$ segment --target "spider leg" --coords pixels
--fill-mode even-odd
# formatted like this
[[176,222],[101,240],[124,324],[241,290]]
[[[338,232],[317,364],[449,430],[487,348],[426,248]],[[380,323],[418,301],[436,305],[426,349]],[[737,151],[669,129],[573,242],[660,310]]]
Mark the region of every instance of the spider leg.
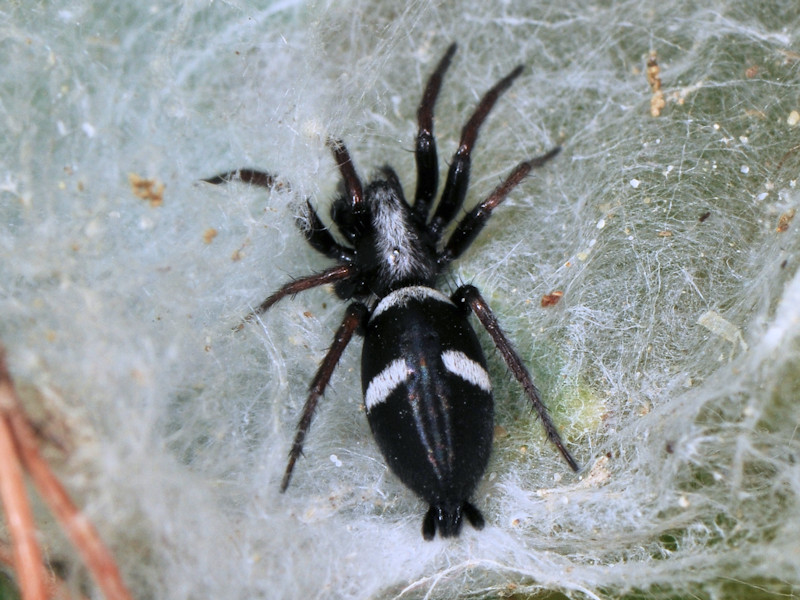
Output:
[[363,195],[362,184],[355,171],[352,160],[346,147],[341,140],[332,139],[328,139],[327,144],[331,149],[345,184],[345,188],[351,203],[352,211],[357,212],[363,210]]
[[345,189],[345,195],[336,200],[331,207],[331,217],[346,240],[355,245],[357,240],[362,237],[369,228],[369,216],[364,202],[362,184],[354,168],[350,155],[342,141],[329,138],[327,144],[332,151],[343,180]]
[[[353,257],[353,250],[338,244],[325,226],[308,200],[307,199],[305,213],[297,219],[297,225],[310,245],[316,250],[329,257],[344,262],[351,262]],[[251,169],[238,169],[201,180],[216,185],[233,181],[238,181],[265,188],[272,189],[276,184],[276,176],[265,172]]]
[[417,115],[419,128],[416,143],[415,156],[417,168],[417,185],[415,194],[414,213],[422,224],[427,220],[429,210],[436,194],[438,183],[438,160],[435,139],[433,135],[433,113],[444,75],[456,50],[457,45],[453,42],[449,47],[429,78],[419,106]]
[[368,310],[364,304],[358,303],[353,303],[349,307],[331,345],[322,361],[309,387],[309,393],[305,403],[301,417],[298,423],[294,440],[289,455],[288,463],[281,482],[280,491],[284,493],[289,484],[297,458],[302,454],[303,444],[319,399],[323,394],[336,366],[353,335],[366,321]]
[[253,185],[266,188],[271,188],[275,186],[276,182],[276,177],[268,173],[252,169],[243,168],[223,173],[201,180],[216,185],[233,181],[240,181]]
[[446,226],[454,217],[462,205],[468,188],[471,159],[471,150],[476,140],[481,126],[487,117],[500,95],[508,89],[516,78],[521,74],[523,67],[519,65],[484,94],[474,112],[463,128],[458,149],[453,156],[442,196],[429,226],[431,233],[438,239]]
[[451,299],[458,305],[466,303],[490,335],[496,347],[500,352],[509,369],[522,386],[525,392],[541,420],[548,438],[558,449],[573,471],[579,471],[578,463],[566,448],[540,397],[530,374],[524,365],[520,357],[503,331],[490,308],[476,287],[469,285],[464,285],[457,289]]
[[257,316],[262,314],[284,297],[293,295],[306,290],[323,285],[340,281],[352,276],[357,271],[351,265],[338,265],[321,272],[302,277],[287,283],[267,298],[254,310],[245,316],[241,324],[235,328],[239,331],[243,326],[245,322],[251,321]]
[[328,229],[321,220],[310,202],[306,199],[305,210],[297,219],[297,225],[307,241],[314,249],[330,258],[347,263],[351,263],[354,258],[354,250],[338,243]]
[[528,174],[533,168],[540,167],[560,153],[561,147],[556,147],[547,153],[533,159],[520,163],[502,183],[483,201],[472,209],[461,221],[451,235],[437,259],[440,266],[444,266],[459,257],[471,244],[486,224],[494,209],[504,201],[508,195]]

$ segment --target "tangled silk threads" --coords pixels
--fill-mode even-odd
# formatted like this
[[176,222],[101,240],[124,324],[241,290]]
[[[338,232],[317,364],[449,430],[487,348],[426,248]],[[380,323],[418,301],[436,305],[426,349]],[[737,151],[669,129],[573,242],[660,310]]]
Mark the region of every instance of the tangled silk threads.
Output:
[[[389,3],[357,1],[342,8],[285,2],[267,8],[216,3],[199,6],[74,3],[67,9],[7,9],[0,112],[7,133],[0,140],[2,335],[16,381],[27,381],[80,442],[69,456],[71,487],[117,553],[124,575],[150,597],[310,597],[323,593],[340,598],[493,596],[548,589],[575,597],[619,597],[634,589],[646,595],[726,597],[758,587],[785,594],[800,582],[796,542],[800,480],[797,439],[800,339],[797,208],[800,153],[797,149],[798,19],[795,2],[731,3],[710,8],[650,0],[589,7],[580,2],[507,2],[488,12],[484,3],[467,0],[456,7],[416,2],[399,11]],[[323,289],[279,306],[259,325],[231,334],[240,317],[294,273],[324,268],[295,232],[296,202],[309,195],[323,218],[338,177],[323,140],[330,134],[352,140],[353,158],[361,173],[391,163],[407,191],[413,188],[413,139],[420,88],[444,48],[458,38],[459,58],[438,101],[435,126],[441,161],[455,150],[461,121],[480,93],[516,64],[527,66],[476,142],[468,208],[491,192],[511,164],[560,143],[563,154],[514,191],[452,275],[453,284],[479,285],[531,370],[562,434],[585,468],[578,478],[563,469],[497,357],[487,356],[498,410],[493,455],[478,496],[487,524],[482,532],[420,547],[417,500],[384,468],[361,411],[356,350],[344,356],[316,417],[290,495],[277,493],[285,451],[311,375],[337,324],[339,303]],[[199,186],[197,181],[234,164],[265,168],[282,176],[278,190]],[[129,182],[152,182],[160,203],[143,200]],[[55,556],[78,561],[53,538]]]

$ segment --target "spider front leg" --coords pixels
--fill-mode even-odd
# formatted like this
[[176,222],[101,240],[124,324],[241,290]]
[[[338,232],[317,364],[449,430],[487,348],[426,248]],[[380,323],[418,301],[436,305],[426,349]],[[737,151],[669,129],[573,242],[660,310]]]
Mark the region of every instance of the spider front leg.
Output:
[[216,185],[233,181],[241,181],[253,185],[270,189],[276,185],[276,179],[274,175],[262,171],[246,168],[242,168],[236,170],[225,172],[209,178],[202,179],[202,181]]
[[304,440],[320,397],[324,392],[338,362],[351,339],[354,332],[363,328],[368,316],[368,308],[362,303],[353,303],[348,308],[344,318],[334,337],[334,340],[319,367],[309,387],[309,394],[305,403],[302,414],[297,426],[296,433],[280,488],[280,492],[285,492],[289,484],[295,463],[302,452]]
[[541,420],[548,438],[558,449],[573,471],[579,471],[578,463],[566,448],[555,425],[552,421],[546,407],[541,400],[540,396],[531,376],[520,357],[503,331],[490,308],[476,287],[469,285],[464,285],[457,289],[452,298],[453,302],[459,305],[466,303],[490,335],[496,347],[500,352],[509,369],[522,386],[525,392]]
[[545,154],[530,160],[520,163],[504,181],[482,202],[471,210],[461,221],[451,235],[445,246],[437,258],[439,265],[443,267],[457,258],[468,248],[486,224],[494,209],[504,201],[508,195],[528,174],[533,168],[540,167],[560,153],[561,147],[556,147]]
[[[244,317],[243,323],[237,326],[236,330],[241,329],[244,322],[251,321],[284,297],[315,287],[329,283],[334,283],[352,276],[356,269],[347,266],[353,262],[354,250],[338,243],[319,217],[310,202],[306,200],[304,213],[298,216],[296,223],[309,245],[319,252],[344,264],[289,282],[263,301],[257,308]],[[250,169],[238,169],[201,180],[215,185],[237,181],[271,189],[277,185],[275,176],[266,172]]]
[[305,208],[305,212],[298,217],[296,222],[306,240],[314,249],[328,257],[344,263],[351,263],[354,259],[355,254],[354,250],[338,243],[319,217],[310,202],[306,199]]
[[352,160],[348,151],[342,140],[330,138],[326,142],[333,154],[339,170],[344,182],[346,192],[350,200],[352,212],[358,212],[363,210],[363,186],[355,170]]
[[355,244],[370,227],[369,217],[364,198],[363,186],[357,174],[348,150],[341,140],[329,138],[327,143],[333,154],[343,181],[345,193],[334,202],[331,208],[331,217],[341,233],[350,244]]
[[510,87],[515,79],[521,74],[523,67],[519,65],[484,94],[474,112],[462,130],[459,146],[452,159],[442,196],[429,226],[431,233],[438,239],[444,229],[452,220],[462,205],[468,189],[471,160],[471,151],[477,139],[480,128],[499,97],[504,92]]
[[420,222],[425,222],[438,187],[438,159],[435,139],[433,135],[433,113],[444,75],[456,50],[456,44],[452,43],[449,47],[428,80],[417,114],[418,120],[418,132],[415,153],[415,157],[417,168],[417,184],[414,205],[414,213]]
[[[309,244],[317,251],[331,258],[344,262],[352,261],[353,253],[352,249],[343,246],[337,242],[322,222],[310,202],[306,200],[304,213],[298,217],[297,224]],[[281,186],[276,177],[269,173],[252,169],[243,168],[222,173],[209,178],[202,179],[202,181],[216,185],[237,181],[269,189]]]

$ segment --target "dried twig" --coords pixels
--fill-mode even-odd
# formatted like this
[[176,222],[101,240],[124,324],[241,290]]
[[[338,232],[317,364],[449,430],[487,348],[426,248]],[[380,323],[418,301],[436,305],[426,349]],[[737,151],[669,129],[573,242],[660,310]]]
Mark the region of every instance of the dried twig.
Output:
[[43,564],[41,550],[36,539],[36,530],[30,505],[26,493],[23,477],[23,469],[18,456],[12,428],[6,413],[9,397],[8,382],[5,378],[0,383],[0,460],[0,497],[4,506],[13,547],[12,555],[24,600],[43,600],[47,598],[46,585],[47,576]]
[[6,366],[4,351],[0,346],[0,493],[12,536],[14,560],[24,600],[46,599],[47,576],[36,539],[32,513],[22,479],[23,469],[28,472],[36,488],[55,516],[64,531],[81,556],[107,600],[132,600],[124,584],[115,561],[91,523],[77,508],[40,453],[38,439],[21,406]]

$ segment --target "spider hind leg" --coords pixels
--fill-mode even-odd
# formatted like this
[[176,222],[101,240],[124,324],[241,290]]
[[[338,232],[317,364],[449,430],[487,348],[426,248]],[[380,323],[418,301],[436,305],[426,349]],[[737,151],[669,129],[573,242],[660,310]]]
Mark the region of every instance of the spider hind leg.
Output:
[[577,472],[580,468],[576,460],[567,449],[541,398],[530,374],[519,355],[506,335],[502,330],[493,312],[476,287],[469,285],[464,285],[456,290],[452,297],[453,302],[460,306],[466,306],[472,311],[489,334],[512,374],[519,382],[541,421],[548,439],[554,444],[573,471]]
[[297,425],[296,432],[280,488],[280,492],[285,492],[290,482],[296,460],[302,453],[305,437],[310,426],[319,399],[323,394],[343,353],[350,341],[354,333],[362,329],[368,315],[368,308],[362,303],[353,303],[348,308],[344,318],[334,337],[333,341],[321,363],[311,383],[301,417]]

